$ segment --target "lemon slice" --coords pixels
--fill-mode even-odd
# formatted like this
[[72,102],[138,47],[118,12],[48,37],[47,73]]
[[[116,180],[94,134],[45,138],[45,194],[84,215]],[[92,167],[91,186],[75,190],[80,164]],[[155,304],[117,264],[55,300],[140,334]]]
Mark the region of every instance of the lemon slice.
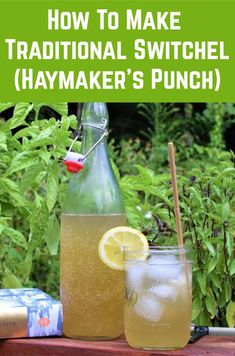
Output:
[[123,259],[124,247],[128,249],[128,252],[133,250],[132,258],[141,259],[145,259],[147,255],[146,254],[146,250],[148,250],[148,241],[146,237],[139,231],[135,229],[125,226],[119,226],[109,230],[104,234],[99,243],[98,249],[99,255],[102,261],[108,266],[113,269],[119,270],[123,270],[124,266]]

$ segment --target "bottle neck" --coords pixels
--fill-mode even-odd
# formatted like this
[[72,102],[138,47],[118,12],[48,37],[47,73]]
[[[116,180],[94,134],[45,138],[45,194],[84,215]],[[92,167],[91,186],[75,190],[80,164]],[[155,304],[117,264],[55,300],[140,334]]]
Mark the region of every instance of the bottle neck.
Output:
[[82,150],[82,154],[85,155],[87,154],[86,161],[90,161],[92,159],[99,153],[99,157],[102,152],[103,155],[103,159],[104,159],[108,158],[107,145],[107,133],[106,129],[101,129],[96,127],[92,127],[88,125],[84,125],[83,131]]
[[[108,115],[107,108],[105,103],[101,103],[85,103],[83,108],[81,122],[82,122],[83,130],[82,150],[82,154],[85,155],[86,160],[91,158],[98,149],[99,152],[102,148],[107,150],[107,142],[106,137],[102,138],[102,135],[107,135]],[[86,158],[86,153],[88,155]],[[91,150],[91,153],[88,152]]]

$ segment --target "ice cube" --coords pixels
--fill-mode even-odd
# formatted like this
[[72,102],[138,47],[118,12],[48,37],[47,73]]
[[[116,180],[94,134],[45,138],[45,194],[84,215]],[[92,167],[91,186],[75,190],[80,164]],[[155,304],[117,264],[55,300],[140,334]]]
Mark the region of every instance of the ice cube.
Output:
[[152,264],[151,261],[150,261],[146,269],[146,273],[148,278],[154,280],[168,281],[176,279],[178,279],[179,274],[181,273],[182,267],[178,260],[177,259],[167,258],[158,257],[157,259],[156,257],[157,263],[156,263],[153,258]]
[[139,290],[143,284],[146,273],[146,269],[144,264],[139,263],[128,263],[128,265],[126,268],[126,283],[127,289],[131,291],[134,290]]
[[180,274],[178,276],[177,280],[178,284],[183,285],[183,284],[187,284],[191,285],[192,281],[191,265],[185,264],[183,266],[182,264],[182,269]]
[[164,311],[164,307],[160,301],[155,296],[148,293],[144,293],[138,297],[136,304],[134,305],[134,309],[137,314],[143,318],[149,321],[154,322],[158,322],[161,318],[163,315]]
[[173,255],[167,254],[169,255],[162,256],[157,254],[153,254],[149,257],[148,262],[153,263],[151,262],[159,264],[169,265],[173,264],[176,265],[180,263],[179,259],[177,259],[177,257]]
[[161,283],[153,285],[149,290],[149,294],[150,293],[163,301],[171,302],[175,302],[177,298],[178,294],[178,290],[172,286],[165,284]]

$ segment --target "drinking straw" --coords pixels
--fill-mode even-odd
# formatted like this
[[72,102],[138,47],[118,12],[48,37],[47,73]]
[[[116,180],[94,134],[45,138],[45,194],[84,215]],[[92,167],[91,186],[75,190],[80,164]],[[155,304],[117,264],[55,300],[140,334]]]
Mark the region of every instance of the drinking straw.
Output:
[[176,222],[176,229],[177,233],[178,245],[180,249],[180,258],[184,265],[187,287],[190,296],[191,290],[189,282],[188,270],[185,263],[186,260],[184,250],[182,251],[184,247],[183,236],[182,232],[181,217],[179,203],[178,190],[176,172],[175,158],[174,147],[173,142],[169,142],[168,145],[169,158],[171,177],[172,181],[173,193],[174,203],[174,207]]
[[174,147],[173,142],[169,142],[168,145],[169,159],[171,176],[172,182],[173,192],[174,202],[174,206],[176,222],[176,227],[178,243],[179,247],[182,248],[184,247],[183,236],[182,232],[181,217],[179,204],[178,191],[177,182],[176,171],[175,158]]

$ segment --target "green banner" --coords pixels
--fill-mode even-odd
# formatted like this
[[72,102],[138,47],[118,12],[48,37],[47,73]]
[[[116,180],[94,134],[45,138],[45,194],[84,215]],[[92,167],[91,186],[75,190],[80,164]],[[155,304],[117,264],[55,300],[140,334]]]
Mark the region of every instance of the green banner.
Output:
[[49,1],[12,1],[0,1],[1,18],[0,25],[0,101],[49,101],[78,101],[82,102],[93,101],[120,102],[204,102],[235,101],[235,50],[234,31],[235,1],[194,0],[188,1],[127,1],[123,0]]

